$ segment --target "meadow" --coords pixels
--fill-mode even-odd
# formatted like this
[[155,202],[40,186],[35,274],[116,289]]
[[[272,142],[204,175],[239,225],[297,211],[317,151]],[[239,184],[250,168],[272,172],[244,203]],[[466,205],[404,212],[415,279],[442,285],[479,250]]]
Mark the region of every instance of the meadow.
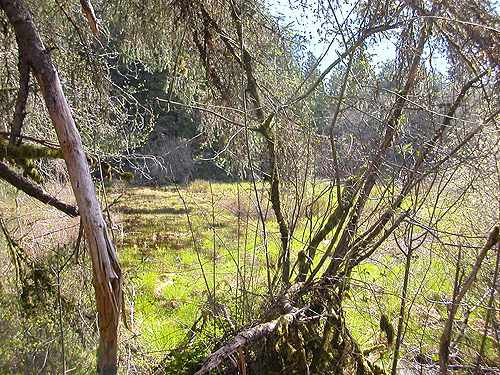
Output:
[[[226,340],[259,320],[269,295],[269,281],[274,278],[279,254],[279,231],[270,207],[265,186],[248,183],[213,183],[197,180],[186,186],[132,187],[118,184],[114,187],[100,190],[123,268],[125,297],[123,319],[120,330],[120,362],[127,374],[192,373],[196,363]],[[3,351],[9,350],[14,354],[4,357],[2,372],[9,368],[28,366],[58,369],[62,358],[79,373],[91,373],[96,340],[95,313],[92,303],[91,273],[87,255],[76,248],[79,222],[60,215],[54,220],[53,212],[9,188],[4,191],[2,217],[10,234],[26,253],[29,260],[17,264],[3,237],[2,244],[3,259],[2,320],[4,339],[8,329],[13,329],[16,334],[3,341]],[[342,308],[350,332],[369,359],[389,372],[394,348],[394,339],[402,300],[401,293],[405,273],[409,273],[404,311],[403,338],[400,350],[400,368],[414,371],[436,365],[439,341],[453,294],[457,259],[453,233],[439,238],[423,234],[410,253],[404,251],[405,233],[403,228],[375,254],[353,270],[346,282]],[[477,286],[456,318],[455,352],[459,357],[476,355],[483,336],[489,293],[488,286],[495,258],[491,255],[478,278]],[[313,213],[300,216],[291,248],[293,261],[311,235],[311,226],[322,214],[326,202],[319,201]],[[470,252],[462,258],[459,270],[462,281],[484,238],[479,235],[462,244]],[[499,359],[494,337],[488,336],[483,349],[492,364]],[[27,302],[16,297],[16,293],[26,294],[30,285],[39,289]],[[444,233],[459,217],[456,213],[440,225]],[[44,283],[32,277],[34,270],[47,275]],[[389,328],[380,329],[382,315],[387,320]],[[66,187],[56,186],[61,194],[70,194]],[[34,332],[46,339],[37,342]],[[325,251],[326,241],[317,250]]]
[[[134,312],[134,324],[149,352],[163,353],[165,349],[189,344],[201,339],[207,349],[213,347],[215,337],[230,337],[258,318],[267,294],[267,280],[274,277],[279,250],[279,234],[263,185],[256,188],[249,183],[221,184],[198,180],[185,187],[169,186],[155,189],[133,188],[125,191],[114,208],[118,215],[122,233],[118,246],[126,275],[128,301]],[[409,260],[396,237],[388,241],[382,250],[356,268],[349,279],[343,306],[344,313],[352,334],[371,358],[389,371],[394,338],[389,342],[380,327],[380,318],[384,314],[395,331],[402,299],[401,294],[405,270],[408,266],[409,277],[405,301],[402,364],[411,368],[436,364],[440,336],[447,317],[454,286],[453,278],[457,265],[454,243],[455,237],[451,233],[437,238],[423,234],[420,242],[416,241]],[[481,339],[485,308],[477,304],[481,296],[470,295],[470,303],[475,303],[458,317],[467,328],[461,331],[455,345],[462,340],[470,342],[469,349],[473,356]],[[294,259],[310,237],[309,219],[304,215],[297,225],[299,234],[293,239]],[[481,245],[482,235],[461,244],[472,251],[461,260],[462,280],[468,270],[467,262],[474,260],[474,253]],[[439,224],[444,230],[458,224],[456,213]],[[429,216],[437,210],[450,212],[444,208],[448,204],[444,198],[440,205],[429,211]],[[492,256],[480,282],[487,283],[489,268],[494,260]],[[264,220],[258,215],[256,191],[265,216]],[[404,230],[397,234],[404,243]],[[324,251],[326,242],[319,247]]]

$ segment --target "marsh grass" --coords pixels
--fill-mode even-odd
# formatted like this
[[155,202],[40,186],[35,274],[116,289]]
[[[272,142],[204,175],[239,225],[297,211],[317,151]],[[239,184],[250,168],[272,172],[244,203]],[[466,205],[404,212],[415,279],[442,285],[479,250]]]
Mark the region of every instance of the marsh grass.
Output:
[[[118,251],[124,269],[128,319],[133,323],[131,330],[136,335],[132,342],[152,355],[150,360],[159,361],[168,351],[183,344],[188,336],[201,332],[189,332],[196,319],[211,320],[210,326],[204,329],[212,337],[206,337],[208,348],[213,344],[213,338],[223,336],[256,317],[259,312],[256,303],[266,291],[266,269],[275,265],[278,255],[276,226],[269,218],[265,218],[269,237],[267,248],[270,261],[268,265],[263,249],[264,245],[259,232],[263,227],[254,202],[256,198],[248,184],[211,184],[205,181],[197,180],[187,187],[166,186],[160,189],[140,188],[128,189],[113,208],[117,216],[116,225],[120,230]],[[258,199],[263,199],[264,194],[262,190]]]
[[[257,186],[257,192],[247,183],[221,184],[197,180],[187,187],[167,186],[159,189],[141,188],[128,188],[114,209],[119,218],[118,223],[123,229],[119,250],[125,272],[127,300],[133,305],[136,339],[136,345],[146,349],[157,362],[170,350],[185,344],[187,336],[205,343],[208,352],[217,337],[227,337],[257,317],[267,291],[267,273],[274,273],[279,251],[279,232],[271,214],[265,187]],[[456,264],[456,237],[443,235],[439,238],[428,236],[412,253],[409,285],[404,323],[402,361],[414,362],[417,357],[429,363],[435,363],[438,345],[453,290],[453,275]],[[404,234],[400,231],[387,241],[383,249],[354,269],[346,283],[343,309],[347,323],[363,349],[378,348],[370,353],[370,358],[389,370],[393,347],[379,327],[380,316],[385,315],[396,330],[401,298],[402,279],[405,268],[405,256],[399,247]],[[307,203],[297,214],[297,229],[292,240],[292,260],[296,259],[297,252],[304,248],[336,199],[335,194],[327,190],[326,183],[308,187],[310,192],[326,191]],[[440,230],[451,233],[457,227],[458,213],[452,199],[444,199],[432,208],[422,210],[420,219],[423,223],[430,218],[444,216],[439,222]],[[470,313],[470,324],[480,326],[485,317]],[[318,253],[322,255],[331,240],[330,236],[318,246]],[[199,325],[191,332],[194,321],[207,322],[202,331]],[[262,218],[266,226],[267,244],[263,243]],[[402,204],[408,208],[414,203],[409,199]],[[475,258],[473,252],[468,256],[467,265]],[[366,225],[370,225],[370,217],[366,217]],[[464,311],[456,319],[464,319]],[[464,230],[468,223],[461,220]],[[480,246],[479,236],[474,245]],[[256,209],[258,198],[261,210]],[[369,202],[374,208],[377,202]]]
[[[131,374],[149,374],[161,367],[178,374],[187,371],[182,360],[187,352],[193,358],[202,358],[222,339],[230,337],[260,316],[268,294],[268,277],[275,274],[280,246],[279,232],[269,205],[266,185],[214,183],[197,180],[187,186],[167,186],[155,189],[122,186],[107,192],[107,203],[111,202],[111,223],[125,277],[125,325],[120,328],[121,365]],[[430,222],[439,237],[427,236],[412,252],[401,360],[405,362],[435,364],[439,339],[448,311],[454,284],[453,277],[458,257],[459,243],[462,248],[460,273],[466,275],[484,240],[485,228],[471,226],[480,217],[474,200],[458,208],[451,194],[432,207],[419,210],[419,222]],[[389,370],[393,347],[378,325],[383,314],[396,329],[401,299],[402,280],[405,269],[405,231],[399,230],[371,257],[354,269],[345,281],[343,312],[352,335],[357,339],[362,350],[369,350],[371,359]],[[78,229],[78,219],[68,219],[16,192],[7,191],[2,197],[2,214],[11,232],[29,252],[30,256],[44,264],[53,264],[58,247],[69,257]],[[42,366],[45,353],[56,353],[51,365],[57,370],[60,351],[56,350],[58,330],[53,308],[42,307],[38,318],[22,321],[19,305],[6,314],[6,306],[15,299],[15,274],[2,238],[0,246],[4,254],[2,268],[2,325],[17,326],[15,338],[4,340],[3,347],[15,353],[28,342],[22,355],[35,353],[38,369]],[[88,257],[81,253],[77,262],[62,273],[64,295],[71,296],[76,308],[89,316],[80,319],[70,318],[64,328],[74,355],[68,355],[69,364],[79,360],[90,370],[95,346],[95,315]],[[457,315],[456,332],[464,321],[466,329],[460,338],[460,355],[474,356],[482,336],[486,313],[484,296],[489,287],[494,259],[491,255],[477,282],[477,288],[467,296],[464,306]],[[293,264],[299,251],[303,250],[336,200],[335,191],[328,190],[327,182],[308,185],[304,205],[295,212],[297,223],[291,243]],[[27,331],[44,332],[47,342],[39,345],[25,335]],[[495,342],[490,335],[485,343],[485,350],[495,364]],[[54,185],[53,190],[63,199],[72,200],[68,188]],[[318,254],[322,256],[332,238],[331,234],[318,246]],[[404,209],[414,204],[410,197],[404,204]],[[419,234],[427,233],[428,228],[419,227]],[[16,362],[15,357],[9,356],[4,361]],[[458,231],[470,237],[457,237]],[[367,203],[376,208],[377,201]],[[371,218],[367,216],[365,225],[369,225]]]

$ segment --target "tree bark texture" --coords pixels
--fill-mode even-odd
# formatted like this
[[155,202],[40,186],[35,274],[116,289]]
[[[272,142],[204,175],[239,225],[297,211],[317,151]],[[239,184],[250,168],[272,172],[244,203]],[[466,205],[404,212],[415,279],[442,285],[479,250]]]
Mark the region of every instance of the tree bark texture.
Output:
[[56,131],[68,170],[72,186],[82,219],[92,261],[93,271],[93,281],[96,295],[99,327],[98,374],[117,374],[117,329],[122,301],[122,277],[120,265],[98,202],[80,137],[71,114],[70,109],[63,93],[56,70],[52,63],[49,51],[45,49],[29,12],[23,0],[0,0],[0,5],[7,15],[16,35],[20,55],[24,57],[37,80],[43,94],[46,106]]
[[59,200],[55,197],[44,191],[42,187],[33,184],[27,179],[11,170],[5,163],[0,162],[0,177],[12,185],[44,203],[48,204],[67,214],[72,217],[75,217],[79,215],[77,207],[68,203]]
[[99,33],[97,23],[97,21],[92,4],[89,0],[80,0],[80,3],[82,7],[82,9],[89,22],[89,26],[96,37]]

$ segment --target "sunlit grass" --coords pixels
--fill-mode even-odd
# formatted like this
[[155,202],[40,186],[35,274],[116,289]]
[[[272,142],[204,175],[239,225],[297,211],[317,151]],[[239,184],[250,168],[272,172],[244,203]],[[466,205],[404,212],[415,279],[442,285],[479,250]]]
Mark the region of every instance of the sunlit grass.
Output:
[[238,305],[242,298],[253,299],[260,293],[266,293],[266,269],[274,267],[279,253],[277,227],[273,221],[266,221],[266,229],[270,239],[265,248],[261,238],[262,223],[253,201],[254,197],[249,184],[212,184],[198,179],[187,188],[170,186],[159,189],[133,188],[126,191],[114,208],[118,215],[123,234],[120,239],[118,249],[125,273],[127,301],[133,306],[135,331],[139,336],[141,345],[159,353],[170,350],[182,344],[192,324],[205,311],[213,315],[213,300],[225,305],[236,323],[253,317],[253,305],[249,302],[245,303],[252,311],[243,312],[245,304]]
[[[185,343],[194,322],[205,314],[216,318],[210,327],[211,337],[220,336],[228,329],[227,319],[237,328],[258,317],[259,307],[268,292],[268,278],[275,276],[280,247],[280,234],[269,204],[265,186],[257,186],[257,195],[250,183],[218,184],[197,180],[187,187],[129,188],[114,207],[118,217],[118,225],[123,228],[123,236],[119,238],[119,253],[125,270],[127,303],[133,304],[135,331],[139,346],[159,355]],[[394,347],[379,329],[379,319],[383,313],[396,331],[398,321],[406,258],[397,244],[405,249],[402,232],[396,232],[375,254],[352,271],[343,300],[344,315],[351,332],[363,349],[378,347],[370,356],[388,369]],[[416,354],[424,354],[433,361],[447,314],[447,305],[452,295],[457,249],[449,246],[456,238],[443,235],[439,241],[430,235],[417,246],[411,257],[409,281],[404,320],[403,355],[412,360]],[[318,199],[310,201],[313,187],[308,191],[303,210],[299,212],[295,231],[291,243],[293,266],[300,250],[305,250],[311,238],[321,226],[325,214],[336,207],[336,190],[329,191],[327,182],[314,185],[315,193],[322,189],[326,192]],[[435,227],[452,233],[460,222],[460,211],[451,206],[453,200],[445,199],[432,209],[425,207],[418,212],[419,220],[425,222],[444,213],[449,213]],[[379,199],[367,202],[367,211],[376,213],[363,218],[363,226],[368,227],[378,216],[377,210]],[[319,246],[313,267],[317,265],[334,236],[331,232]],[[416,203],[410,197],[402,203],[404,210]],[[471,318],[479,328],[482,317],[471,314]],[[475,257],[472,252],[466,255],[469,263]],[[262,216],[257,207],[257,196],[260,200]],[[318,273],[320,277],[329,260]],[[221,313],[220,306],[224,306],[226,313]],[[460,310],[457,320],[464,314]]]

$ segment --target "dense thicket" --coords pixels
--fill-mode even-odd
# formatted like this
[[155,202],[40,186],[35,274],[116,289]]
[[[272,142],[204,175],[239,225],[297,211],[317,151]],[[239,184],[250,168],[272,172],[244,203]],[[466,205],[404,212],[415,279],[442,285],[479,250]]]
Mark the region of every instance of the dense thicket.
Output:
[[[193,329],[191,344],[203,342],[214,354],[197,366],[198,374],[208,373],[239,350],[241,363],[223,370],[234,374],[239,365],[251,373],[321,374],[325,373],[396,374],[402,356],[440,371],[496,371],[499,358],[498,277],[498,259],[491,249],[498,244],[498,145],[500,20],[491,2],[469,0],[433,2],[407,1],[318,1],[290,4],[291,11],[311,17],[327,52],[318,56],[309,51],[304,36],[257,1],[144,1],[95,3],[101,34],[92,38],[76,4],[36,1],[28,4],[58,70],[91,162],[107,159],[95,176],[132,171],[137,181],[185,183],[200,176],[215,180],[228,175],[233,181],[250,180],[255,190],[251,198],[255,207],[254,248],[260,251],[265,275],[250,287],[239,279],[244,272],[238,264],[235,286],[230,281],[223,298],[206,284],[209,306],[201,316],[214,322],[216,334],[232,339],[222,346],[203,329]],[[21,117],[23,144],[33,141],[53,149],[54,135],[41,108],[41,94],[34,81],[25,85],[29,90],[25,115],[15,114],[24,80],[13,32],[2,12],[2,63],[0,70],[1,161],[33,178],[55,175],[39,157],[19,153],[10,134]],[[396,287],[397,303],[389,306],[382,301],[382,293],[363,284],[370,265],[395,261]],[[349,307],[354,304],[359,310],[372,307],[385,337],[369,346],[357,340]],[[427,287],[426,275],[437,258],[449,283],[441,294]],[[20,280],[23,291],[30,279],[51,294],[47,277],[29,276],[34,269],[29,263]],[[257,314],[239,314],[238,296],[252,294]],[[395,45],[395,57],[375,65],[373,58],[382,44]],[[409,283],[413,268],[424,275],[410,300]],[[431,309],[437,311],[438,334],[430,332]],[[166,373],[176,364],[168,358],[155,370]],[[440,341],[429,355],[421,342]],[[425,319],[418,316],[419,307],[430,304]],[[190,221],[194,247],[199,246]],[[419,263],[419,256],[428,260],[428,267]],[[216,233],[215,217],[209,227]],[[478,334],[466,334],[475,327]]]

